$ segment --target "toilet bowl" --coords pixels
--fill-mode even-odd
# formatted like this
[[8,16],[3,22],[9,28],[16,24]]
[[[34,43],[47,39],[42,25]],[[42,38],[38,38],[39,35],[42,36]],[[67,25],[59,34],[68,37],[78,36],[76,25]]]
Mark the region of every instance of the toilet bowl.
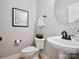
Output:
[[[36,41],[35,42],[37,43],[39,41],[40,43],[40,44],[37,44],[36,45],[36,47],[32,46],[27,47],[21,50],[21,53],[22,57],[26,58],[27,59],[40,59],[38,57],[40,50],[40,49],[44,49],[43,45],[44,46],[45,45],[41,43],[41,41],[40,42],[39,40],[40,39],[35,39]],[[41,44],[42,45],[41,46],[39,45]],[[38,45],[39,47],[37,47]],[[43,43],[44,43],[44,42],[43,41]]]
[[27,59],[38,59],[39,49],[35,48],[37,47],[30,46],[28,47],[27,47],[21,50],[21,55]]

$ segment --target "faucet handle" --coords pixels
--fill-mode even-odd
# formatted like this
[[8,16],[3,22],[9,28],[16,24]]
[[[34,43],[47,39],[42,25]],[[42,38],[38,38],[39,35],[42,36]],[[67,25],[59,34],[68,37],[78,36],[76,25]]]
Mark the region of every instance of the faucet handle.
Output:
[[69,34],[68,40],[71,40],[71,36]]

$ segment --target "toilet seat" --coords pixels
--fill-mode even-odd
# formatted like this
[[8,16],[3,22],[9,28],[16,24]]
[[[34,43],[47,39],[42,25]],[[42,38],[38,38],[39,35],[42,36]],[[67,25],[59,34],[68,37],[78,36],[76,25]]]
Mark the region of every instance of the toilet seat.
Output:
[[21,50],[21,52],[25,53],[29,53],[40,50],[35,47],[31,46],[29,47],[27,47]]

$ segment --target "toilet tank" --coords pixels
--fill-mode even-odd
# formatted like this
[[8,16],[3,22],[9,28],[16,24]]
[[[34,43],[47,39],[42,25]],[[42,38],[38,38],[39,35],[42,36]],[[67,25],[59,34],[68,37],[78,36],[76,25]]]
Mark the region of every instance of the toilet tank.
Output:
[[37,48],[40,49],[44,49],[45,41],[44,37],[43,39],[36,38],[35,36],[35,43]]

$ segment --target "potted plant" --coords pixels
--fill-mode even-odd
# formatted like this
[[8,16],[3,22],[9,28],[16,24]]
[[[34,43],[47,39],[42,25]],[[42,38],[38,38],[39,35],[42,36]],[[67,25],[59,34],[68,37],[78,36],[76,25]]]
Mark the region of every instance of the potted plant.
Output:
[[44,34],[36,34],[35,41],[37,48],[44,49],[44,43],[45,39],[43,35]]
[[43,37],[44,39],[43,34],[36,34],[36,38],[43,39]]

